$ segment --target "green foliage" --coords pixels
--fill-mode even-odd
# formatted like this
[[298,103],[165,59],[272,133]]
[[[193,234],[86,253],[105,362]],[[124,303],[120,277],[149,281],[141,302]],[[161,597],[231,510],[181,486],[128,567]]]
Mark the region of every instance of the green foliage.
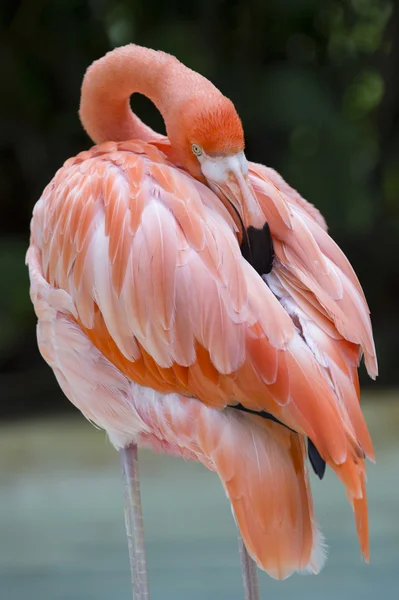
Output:
[[0,360],[6,360],[10,352],[15,352],[24,341],[27,330],[34,328],[35,321],[29,296],[27,292],[28,284],[28,274],[25,265],[26,242],[13,238],[0,240],[0,280],[2,284],[2,293],[0,297],[0,329],[1,333],[0,352]]
[[[192,4],[184,0],[154,1],[130,0],[44,0],[13,2],[9,0],[1,4],[3,89],[0,114],[0,194],[2,213],[0,232],[5,238],[0,247],[0,279],[3,291],[0,297],[0,368],[9,369],[20,363],[15,357],[25,356],[25,363],[38,358],[32,353],[35,320],[29,303],[24,253],[28,243],[29,217],[41,191],[65,159],[90,145],[77,117],[81,79],[88,65],[111,48],[131,41],[172,52],[188,65],[209,77],[234,101],[245,125],[248,157],[278,169],[286,179],[325,214],[332,234],[345,250],[358,273],[370,302],[382,362],[382,383],[398,383],[396,357],[399,353],[397,304],[399,277],[398,268],[399,242],[399,78],[399,6],[394,0],[301,0],[204,0]],[[133,99],[134,108],[154,129],[162,130],[162,120],[151,103],[140,97]]]

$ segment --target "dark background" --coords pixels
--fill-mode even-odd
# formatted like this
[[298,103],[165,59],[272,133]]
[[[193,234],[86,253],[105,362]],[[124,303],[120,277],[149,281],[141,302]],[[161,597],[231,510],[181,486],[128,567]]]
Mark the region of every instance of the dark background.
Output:
[[[28,294],[28,277],[23,258],[28,245],[30,214],[42,190],[66,158],[91,145],[81,128],[77,115],[81,80],[88,65],[114,46],[134,42],[170,52],[192,68],[209,77],[235,104],[244,124],[248,158],[274,167],[326,216],[332,237],[339,243],[355,267],[370,303],[380,365],[379,386],[393,386],[399,383],[399,318],[397,308],[399,281],[399,2],[371,0],[199,0],[138,1],[130,0],[3,0],[0,7],[0,67],[1,71],[0,126],[0,419],[70,407],[59,391],[53,376],[36,349],[35,318]],[[139,96],[132,101],[135,109],[148,124],[161,131],[163,122],[152,105]]]

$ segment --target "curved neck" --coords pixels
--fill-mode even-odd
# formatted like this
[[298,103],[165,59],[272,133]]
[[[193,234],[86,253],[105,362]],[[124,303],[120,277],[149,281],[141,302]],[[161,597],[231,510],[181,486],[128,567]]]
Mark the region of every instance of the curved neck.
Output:
[[164,141],[168,138],[155,132],[134,115],[130,107],[130,96],[136,92],[145,95],[154,103],[162,115],[171,147],[170,154],[176,164],[181,165],[195,177],[204,180],[199,164],[192,152],[190,143],[186,136],[188,126],[199,107],[223,96],[212,83],[202,76],[186,67],[171,55],[161,52],[131,44],[114,50],[92,64],[85,74],[81,89],[80,119],[85,130],[96,144],[108,141],[125,141],[131,139],[139,139],[145,141]]
[[130,107],[130,95],[136,92],[144,95],[151,99],[162,114],[159,81],[168,65],[168,55],[134,45],[131,45],[115,49],[93,63],[87,70],[82,83],[80,108],[79,113],[82,124],[84,128],[93,141],[97,144],[107,141],[122,141],[130,139],[139,139],[147,141],[165,138],[157,133],[143,123],[132,111]]

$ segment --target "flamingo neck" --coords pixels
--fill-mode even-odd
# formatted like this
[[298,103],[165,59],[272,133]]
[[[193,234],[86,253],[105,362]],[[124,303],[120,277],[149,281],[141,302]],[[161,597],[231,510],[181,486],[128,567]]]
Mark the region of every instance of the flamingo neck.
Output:
[[163,105],[160,81],[170,72],[169,66],[172,58],[166,54],[131,44],[124,47],[117,48],[92,64],[87,70],[82,83],[80,110],[80,117],[83,127],[94,142],[98,144],[107,141],[122,141],[130,139],[140,139],[146,141],[155,140],[164,138],[142,122],[132,111],[130,107],[130,96],[134,93],[140,93],[151,99],[163,115]]
[[132,44],[127,46],[117,48],[95,62],[88,68],[83,80],[81,93],[80,118],[84,128],[96,145],[106,141],[123,141],[131,139],[139,139],[147,142],[167,139],[143,123],[132,111],[130,105],[130,96],[134,93],[143,94],[153,102],[160,112],[164,120],[174,162],[182,166],[195,177],[204,181],[198,161],[191,151],[191,142],[186,135],[200,109],[212,101],[217,102],[222,96],[215,86],[204,77],[186,67],[174,57],[165,53]]

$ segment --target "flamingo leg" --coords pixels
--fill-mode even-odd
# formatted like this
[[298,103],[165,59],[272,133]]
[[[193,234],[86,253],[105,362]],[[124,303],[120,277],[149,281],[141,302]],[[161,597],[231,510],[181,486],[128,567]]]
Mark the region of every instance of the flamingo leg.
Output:
[[143,521],[140,491],[140,487],[138,461],[138,452],[137,445],[133,444],[121,450],[120,453],[125,493],[125,520],[130,562],[133,594],[134,600],[150,600],[149,592],[145,552]]
[[260,592],[257,568],[255,561],[249,555],[240,533],[239,534],[239,544],[241,561],[242,573],[244,588],[244,596],[245,600],[260,600]]

